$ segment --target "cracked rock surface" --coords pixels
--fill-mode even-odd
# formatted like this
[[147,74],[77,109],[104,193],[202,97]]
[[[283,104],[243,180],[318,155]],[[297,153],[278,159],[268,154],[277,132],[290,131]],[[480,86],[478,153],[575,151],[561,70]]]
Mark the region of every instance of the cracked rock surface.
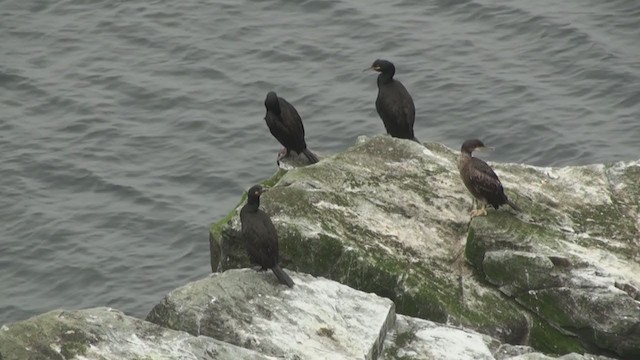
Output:
[[201,360],[209,359],[230,360],[244,359],[249,360],[262,360],[273,359],[259,353],[206,337],[195,337],[185,332],[172,330],[138,319],[126,315],[120,311],[109,308],[94,308],[90,309],[69,311],[56,310],[19,322],[3,326],[0,330],[0,360],[59,360],[82,359],[117,360],[126,359],[168,359]]
[[[529,345],[544,352],[563,354],[605,350],[627,357],[638,355],[638,308],[640,276],[640,216],[640,162],[560,168],[541,168],[516,164],[491,164],[501,179],[507,193],[525,212],[516,214],[508,208],[490,209],[488,216],[470,220],[471,198],[461,181],[455,164],[457,152],[438,144],[421,144],[383,136],[360,140],[353,147],[313,165],[278,171],[267,183],[274,187],[263,196],[262,206],[271,216],[280,236],[281,264],[286,268],[332,279],[357,289],[378,294],[394,301],[397,313],[470,328],[509,344]],[[239,232],[238,212],[242,202],[225,218],[212,226],[210,235],[211,265],[215,271],[249,266]]]
[[359,359],[372,360],[377,358],[388,329],[393,326],[395,319],[394,305],[390,300],[355,290],[336,282],[288,271],[296,285],[291,289],[279,284],[271,272],[257,272],[252,269],[227,271],[186,285],[171,292],[147,315],[147,320],[165,327],[185,331],[196,336],[204,335],[282,359]]

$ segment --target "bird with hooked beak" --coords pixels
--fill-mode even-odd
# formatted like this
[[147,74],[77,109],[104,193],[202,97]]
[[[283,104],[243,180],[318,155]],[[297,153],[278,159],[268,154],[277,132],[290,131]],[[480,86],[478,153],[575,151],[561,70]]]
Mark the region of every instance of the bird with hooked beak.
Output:
[[377,79],[378,93],[375,104],[377,112],[382,120],[388,134],[393,137],[412,140],[419,142],[414,135],[415,109],[414,103],[412,97],[404,86],[400,81],[394,79],[395,72],[395,68],[394,64],[386,60],[378,59],[373,62],[370,68],[364,70],[372,70],[380,73]]
[[284,271],[279,265],[279,248],[277,231],[268,214],[259,208],[260,204],[260,197],[268,190],[260,185],[256,185],[249,188],[247,202],[242,208],[240,212],[241,228],[241,233],[245,241],[245,244],[251,263],[261,266],[261,270],[271,269],[279,281],[281,283],[293,288],[294,282]]

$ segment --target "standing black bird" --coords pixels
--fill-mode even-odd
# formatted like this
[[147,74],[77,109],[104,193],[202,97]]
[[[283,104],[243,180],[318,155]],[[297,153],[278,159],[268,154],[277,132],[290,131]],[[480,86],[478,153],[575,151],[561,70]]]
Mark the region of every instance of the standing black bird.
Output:
[[393,137],[412,140],[418,142],[414,135],[413,129],[415,118],[415,107],[411,96],[401,82],[393,78],[395,71],[395,66],[390,62],[386,60],[376,59],[368,70],[372,70],[380,72],[377,79],[377,85],[379,90],[375,105],[377,111],[383,122],[386,129],[387,133]]
[[266,190],[259,185],[255,185],[249,189],[247,202],[242,208],[240,213],[241,227],[241,231],[246,243],[246,248],[251,262],[261,266],[261,270],[271,269],[281,283],[291,287],[295,284],[290,277],[279,267],[279,258],[278,237],[277,232],[269,216],[259,208],[260,202],[260,197]]
[[462,179],[465,185],[470,192],[481,204],[481,209],[474,209],[471,213],[471,217],[487,215],[486,209],[486,205],[490,204],[497,210],[500,205],[507,204],[519,213],[521,210],[517,205],[508,199],[504,192],[503,187],[498,177],[489,165],[481,159],[472,156],[473,150],[486,148],[484,144],[478,139],[471,139],[464,142],[461,148],[461,152],[458,159],[458,168]]
[[308,159],[311,164],[317,163],[319,161],[316,155],[309,150],[306,145],[304,128],[301,118],[295,108],[283,98],[277,96],[275,92],[272,91],[267,94],[265,101],[266,113],[265,120],[272,134],[285,148],[279,154],[278,161],[288,156],[291,149],[298,154],[303,153]]

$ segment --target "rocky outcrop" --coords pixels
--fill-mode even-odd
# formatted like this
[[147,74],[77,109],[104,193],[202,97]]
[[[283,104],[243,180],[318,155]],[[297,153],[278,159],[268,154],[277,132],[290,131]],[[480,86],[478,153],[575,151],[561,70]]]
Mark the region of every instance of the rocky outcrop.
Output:
[[95,308],[86,310],[66,311],[58,310],[49,312],[18,323],[3,326],[0,330],[0,360],[59,360],[82,359],[117,360],[126,359],[134,360],[153,359],[184,359],[203,360],[207,359],[232,360],[244,359],[251,360],[263,360],[272,359],[261,354],[210,338],[192,336],[185,332],[171,330],[145,321],[128,316],[117,310],[106,308]]
[[356,146],[311,166],[282,168],[267,183],[274,186],[261,200],[279,230],[282,265],[297,283],[292,290],[278,283],[272,273],[233,268],[249,266],[239,232],[238,208],[210,229],[211,267],[218,273],[170,292],[149,314],[146,322],[107,308],[51,312],[0,328],[0,360],[47,359],[311,359],[454,360],[467,359],[523,360],[552,359],[577,360],[640,359],[640,250],[640,162],[561,168],[541,168],[510,164],[494,165],[510,197],[525,210],[518,215],[508,209],[490,210],[488,216],[470,220],[471,199],[458,177],[454,152],[438,144],[421,144],[385,137],[360,140]]
[[289,272],[296,285],[291,289],[280,285],[271,272],[259,272],[249,269],[225,272],[194,282],[173,291],[147,315],[147,320],[165,327],[188,332],[195,336],[204,335],[279,358],[304,359],[377,359],[385,336],[395,319],[394,303],[387,299],[357,291],[338,283],[304,274]]
[[[437,144],[422,146],[416,143],[382,136],[359,141],[356,146],[313,165],[279,172],[269,181],[276,185],[263,197],[262,206],[271,216],[279,232],[283,267],[333,279],[349,286],[391,299],[402,314],[470,328],[510,344],[524,344],[546,352],[563,354],[588,350],[611,352],[630,358],[639,354],[638,287],[640,283],[639,244],[640,163],[632,163],[560,168],[541,168],[512,164],[495,166],[509,196],[525,210],[519,215],[507,209],[490,210],[487,217],[470,220],[471,199],[459,178],[455,164],[456,152]],[[219,271],[248,265],[239,233],[238,208],[212,227],[210,237],[212,269]]]
[[558,357],[544,355],[527,346],[517,346],[500,343],[497,339],[466,329],[436,323],[426,320],[397,315],[396,324],[392,332],[387,335],[381,360],[447,360],[451,359],[464,360],[547,360],[555,359],[570,360],[612,360],[607,357],[588,354],[579,354],[573,353]]
[[[427,360],[473,360],[554,359],[525,346],[511,346],[491,337],[466,329],[396,314],[394,304],[389,300],[370,293],[361,292],[336,282],[299,273],[289,272],[297,284],[291,289],[279,284],[271,273],[243,269],[231,270],[190,283],[169,293],[149,314],[146,321],[129,317],[116,310],[101,308],[73,311],[55,311],[0,328],[0,356],[3,360],[76,359],[80,360],[215,359],[253,360],[266,359],[302,360],[313,359]],[[572,354],[560,358],[567,360],[607,360],[603,357]]]

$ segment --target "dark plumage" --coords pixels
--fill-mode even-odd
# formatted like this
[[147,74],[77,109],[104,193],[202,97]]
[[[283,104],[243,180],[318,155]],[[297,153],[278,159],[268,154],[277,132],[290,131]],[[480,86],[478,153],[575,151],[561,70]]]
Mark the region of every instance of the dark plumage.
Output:
[[477,149],[487,148],[479,139],[472,139],[464,142],[461,148],[461,152],[458,161],[458,168],[462,179],[465,185],[474,197],[482,204],[480,209],[474,209],[471,213],[471,217],[486,215],[486,204],[490,204],[497,210],[500,205],[507,204],[517,211],[522,211],[519,207],[507,198],[504,192],[503,187],[498,177],[489,165],[481,159],[472,156],[472,152]]
[[284,147],[283,151],[278,155],[278,161],[288,156],[290,151],[293,150],[298,154],[303,153],[308,159],[311,164],[319,162],[317,156],[308,149],[305,140],[305,133],[301,118],[295,108],[283,98],[277,96],[275,92],[272,91],[267,94],[265,101],[266,113],[265,120],[272,134]]
[[414,135],[415,107],[411,96],[401,82],[393,78],[395,71],[395,66],[390,61],[378,59],[374,61],[370,69],[381,73],[377,77],[378,94],[375,105],[377,111],[383,122],[386,129],[387,133],[393,137],[412,140],[418,142]]
[[259,208],[260,202],[260,197],[266,190],[259,185],[255,185],[249,189],[247,202],[242,208],[240,213],[241,225],[241,232],[246,244],[246,248],[251,262],[261,266],[262,270],[271,269],[281,283],[293,288],[294,284],[292,280],[279,266],[279,258],[278,237],[277,232],[269,216]]

